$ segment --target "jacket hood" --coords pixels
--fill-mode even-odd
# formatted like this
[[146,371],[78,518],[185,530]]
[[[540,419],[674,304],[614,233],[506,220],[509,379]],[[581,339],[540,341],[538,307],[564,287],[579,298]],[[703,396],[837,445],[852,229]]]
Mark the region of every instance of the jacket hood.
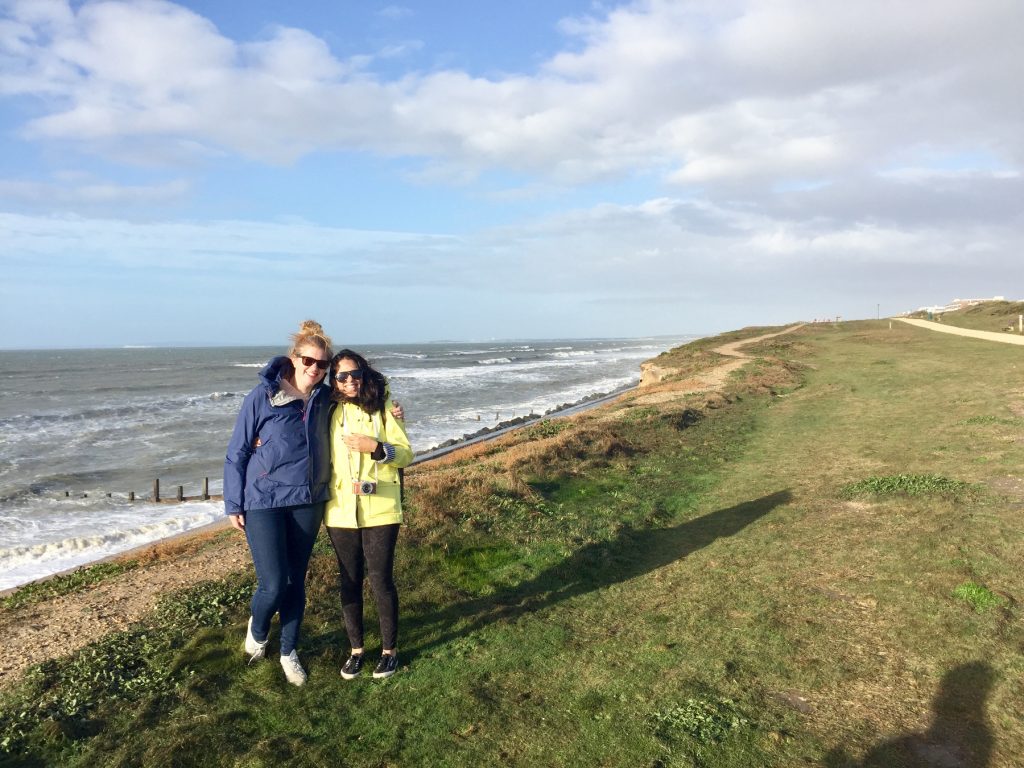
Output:
[[[293,364],[288,356],[277,356],[270,360],[264,368],[258,374],[264,388],[272,399],[282,389],[281,380],[294,372]],[[327,387],[326,376],[312,388],[311,396],[319,389]]]
[[270,360],[266,366],[260,371],[258,375],[263,385],[269,392],[272,395],[281,389],[281,379],[289,375],[293,372],[293,365],[290,359],[286,356],[277,356]]

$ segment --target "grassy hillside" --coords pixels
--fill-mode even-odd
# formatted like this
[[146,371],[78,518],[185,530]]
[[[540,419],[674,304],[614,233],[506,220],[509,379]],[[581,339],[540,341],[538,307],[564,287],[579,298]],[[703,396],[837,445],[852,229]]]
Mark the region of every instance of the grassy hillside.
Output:
[[[672,379],[565,422],[542,423],[409,472],[409,522],[398,545],[402,617],[399,674],[387,682],[341,680],[337,672],[346,655],[332,556],[322,540],[309,577],[310,602],[301,650],[311,678],[303,690],[287,686],[275,661],[245,667],[240,648],[247,613],[248,573],[169,596],[151,622],[36,670],[0,706],[0,763],[21,765],[400,766],[424,765],[787,766],[1013,765],[1024,752],[1024,639],[1019,620],[1024,550],[1024,400],[1019,349],[874,321],[810,326],[751,348],[758,355],[718,393],[683,393]],[[712,341],[703,340],[662,357],[685,377],[716,362]]]
[[[1019,330],[1018,317],[1024,313],[1024,302],[991,301],[981,303],[958,311],[942,313],[938,318],[941,322],[956,326],[970,329],[997,332],[1011,329],[1015,332]],[[914,313],[913,317],[924,317],[924,313]]]

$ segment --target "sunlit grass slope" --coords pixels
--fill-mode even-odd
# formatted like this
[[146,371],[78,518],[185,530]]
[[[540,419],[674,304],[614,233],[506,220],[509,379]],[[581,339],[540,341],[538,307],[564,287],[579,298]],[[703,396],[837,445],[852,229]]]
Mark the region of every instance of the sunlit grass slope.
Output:
[[[287,686],[275,661],[246,667],[241,653],[250,574],[169,597],[149,625],[94,645],[72,659],[38,669],[0,708],[8,763],[29,765],[390,766],[560,765],[661,766],[920,765],[925,758],[967,765],[1011,766],[1024,752],[1024,639],[1019,620],[1024,500],[1024,361],[1020,349],[877,321],[810,326],[747,349],[757,356],[718,393],[685,393],[671,379],[568,421],[542,423],[409,472],[409,523],[400,539],[401,669],[390,681],[342,681],[337,672],[346,655],[332,557],[322,540],[309,577],[310,602],[301,650],[311,678],[303,690]],[[681,379],[716,363],[715,344],[757,334],[752,329],[683,347],[658,361],[678,367]]]

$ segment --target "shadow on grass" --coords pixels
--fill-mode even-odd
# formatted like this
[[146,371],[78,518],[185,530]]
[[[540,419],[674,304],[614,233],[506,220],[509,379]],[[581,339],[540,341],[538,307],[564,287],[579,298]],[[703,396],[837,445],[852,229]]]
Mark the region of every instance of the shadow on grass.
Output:
[[825,758],[826,768],[889,768],[894,765],[909,768],[986,768],[990,763],[993,739],[986,721],[986,702],[996,676],[988,663],[974,662],[956,667],[945,675],[933,706],[933,720],[928,730],[922,733],[909,733],[884,742],[870,749],[862,762],[855,761],[841,748],[834,749]]
[[[407,658],[414,658],[456,638],[471,634],[495,622],[515,620],[522,615],[540,610],[564,601],[650,572],[686,557],[719,539],[735,535],[752,523],[791,499],[790,491],[783,490],[754,500],[716,511],[670,528],[645,529],[623,528],[616,539],[585,546],[564,561],[540,573],[534,578],[496,594],[462,602],[436,612],[404,620],[409,641]],[[415,638],[429,635],[440,625],[442,634],[422,643]],[[450,632],[443,629],[454,626],[459,628]]]

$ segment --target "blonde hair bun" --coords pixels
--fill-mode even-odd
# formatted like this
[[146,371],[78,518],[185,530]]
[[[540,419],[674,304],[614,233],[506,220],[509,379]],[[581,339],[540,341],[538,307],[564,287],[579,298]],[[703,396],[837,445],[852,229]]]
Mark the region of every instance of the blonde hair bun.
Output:
[[300,334],[316,335],[323,337],[325,335],[323,327],[317,322],[313,320],[304,320],[300,326],[299,331]]
[[327,336],[321,324],[313,320],[306,320],[301,323],[298,332],[292,335],[292,354],[296,354],[300,347],[311,344],[319,347],[325,351],[327,357],[331,357],[330,351],[332,342],[329,336]]

